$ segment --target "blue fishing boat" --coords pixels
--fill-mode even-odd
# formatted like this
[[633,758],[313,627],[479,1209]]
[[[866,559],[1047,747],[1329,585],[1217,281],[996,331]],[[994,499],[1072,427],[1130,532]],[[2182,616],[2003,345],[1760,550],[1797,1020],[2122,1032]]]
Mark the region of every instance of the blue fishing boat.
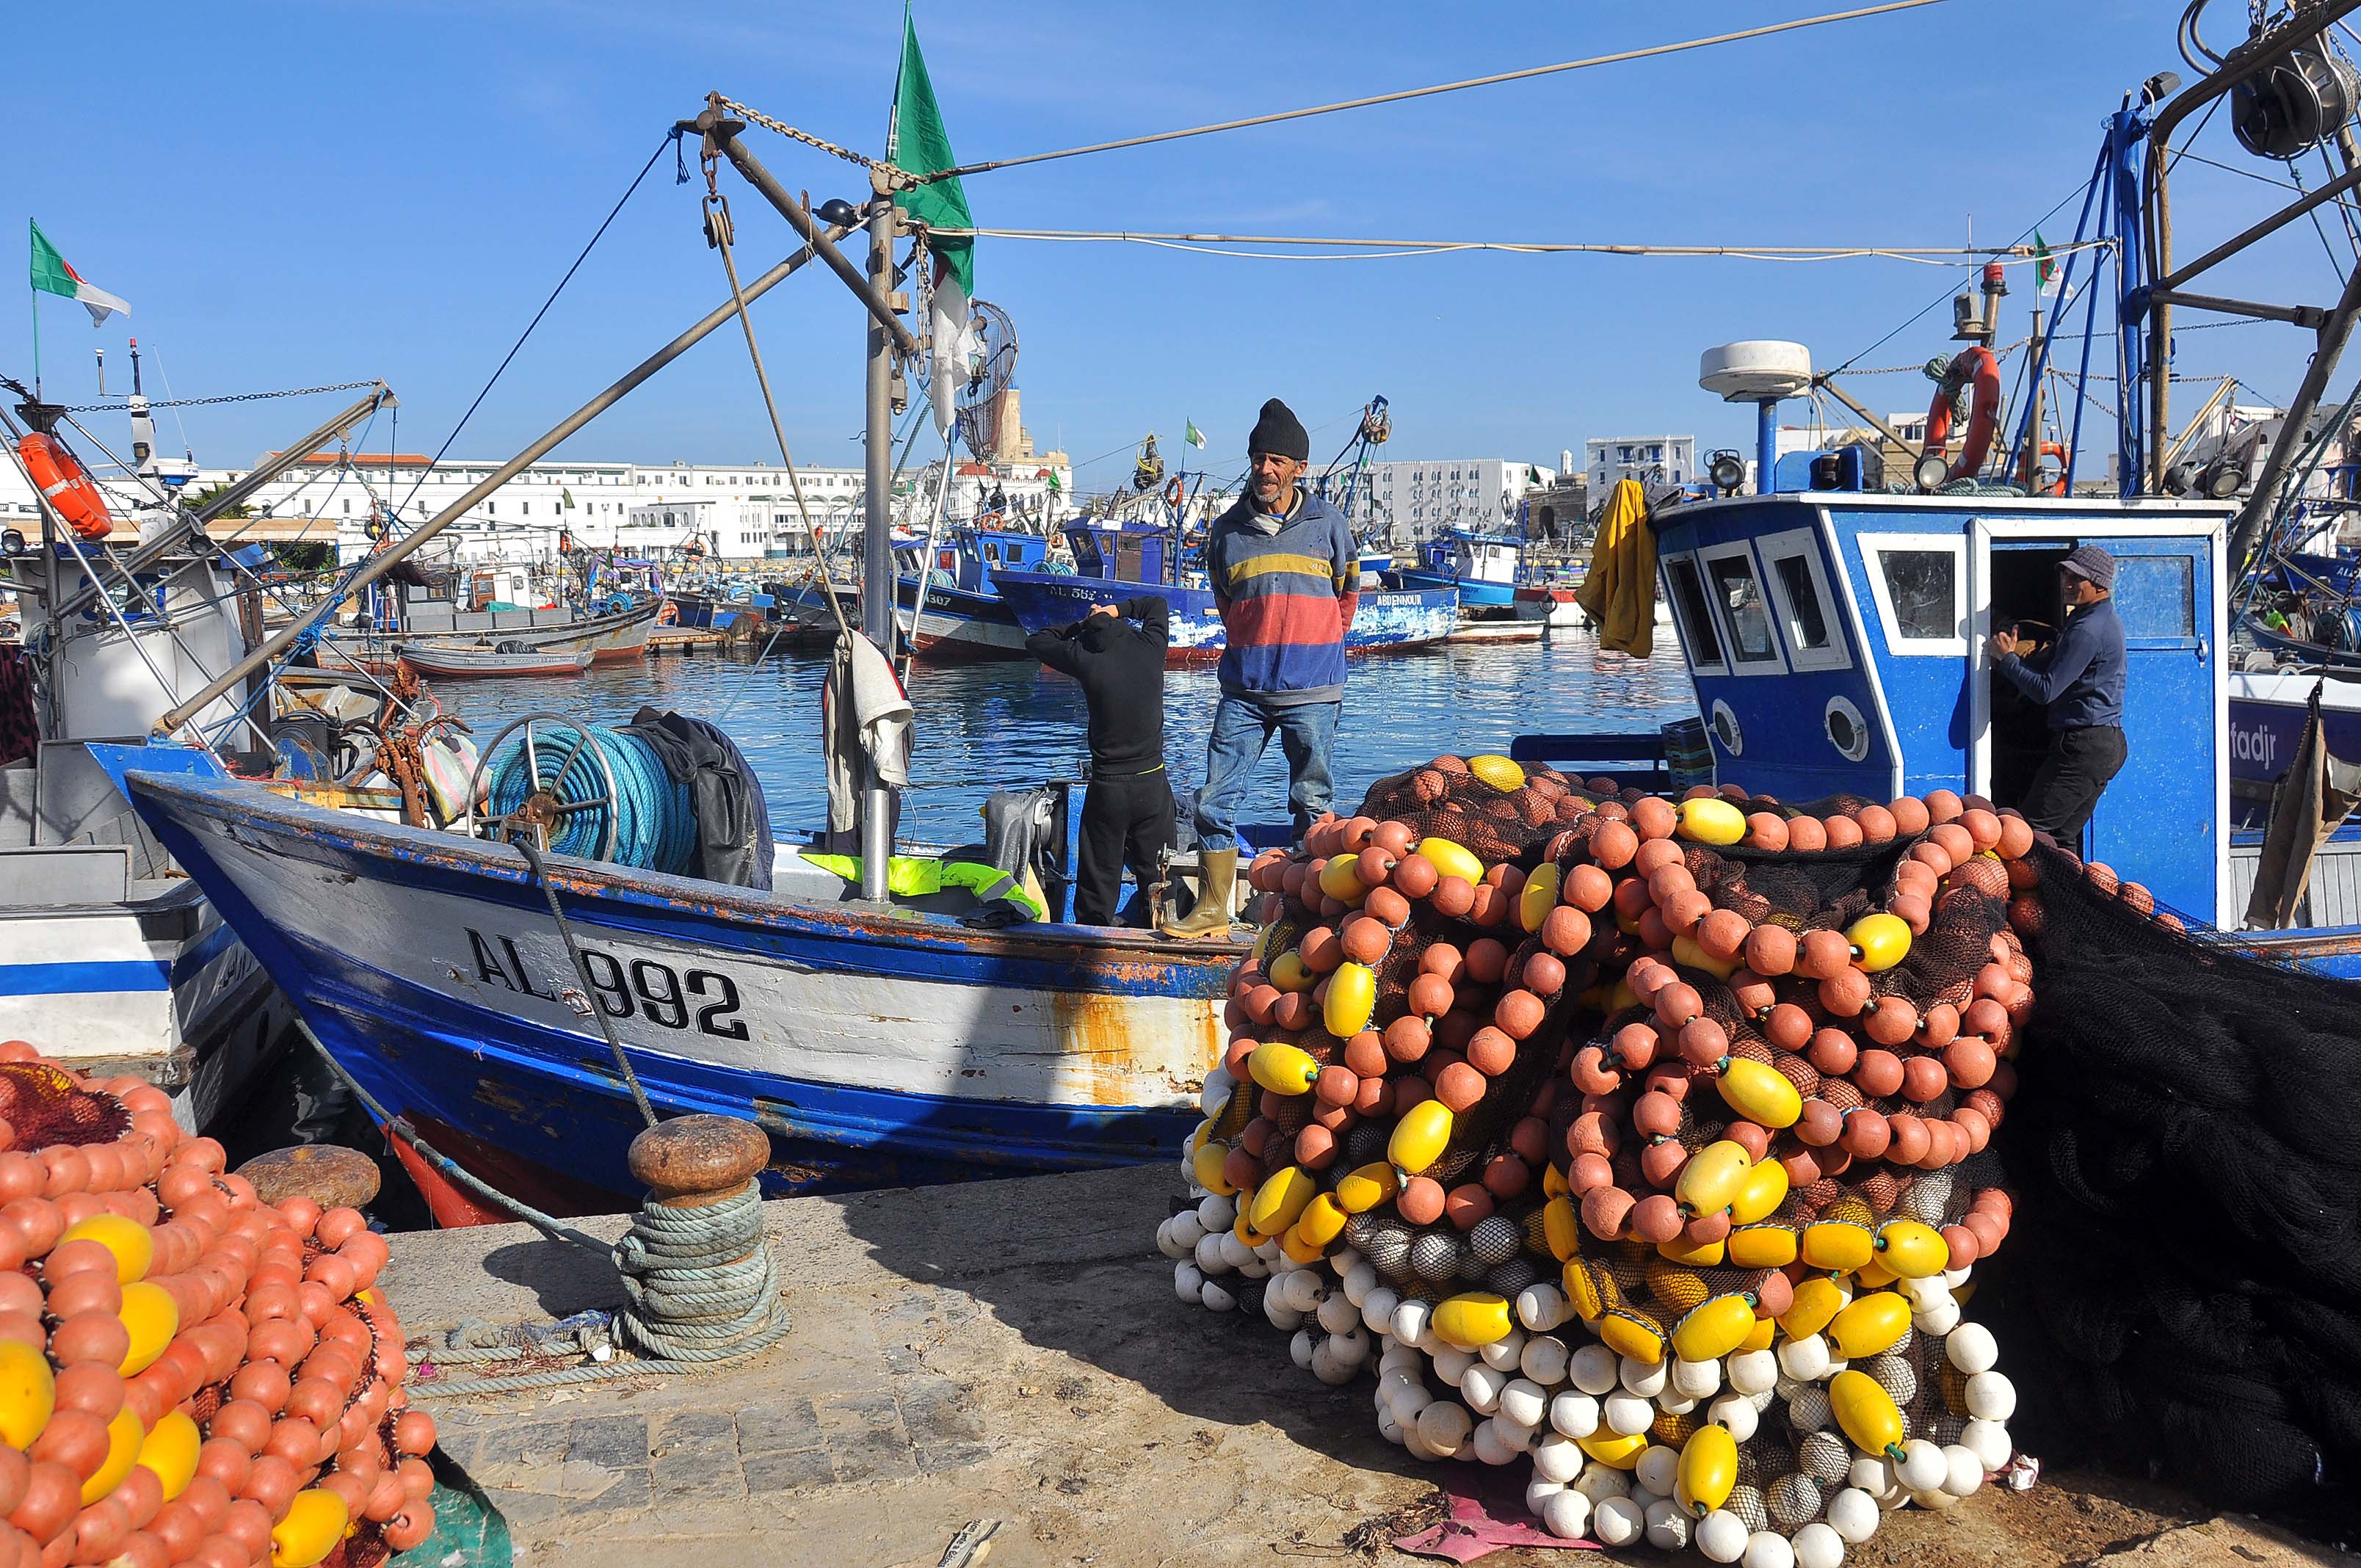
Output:
[[621,1156],[642,1123],[596,1020],[605,1014],[659,1113],[752,1115],[774,1138],[765,1190],[789,1193],[1137,1163],[1175,1147],[1192,1122],[1195,1080],[1220,1046],[1227,972],[1245,952],[1236,943],[1173,943],[1150,932],[1045,923],[992,929],[856,898],[841,878],[787,854],[775,894],[558,856],[550,872],[592,985],[586,992],[531,868],[515,848],[352,818],[284,799],[242,781],[136,773],[128,784],[140,810],[342,1066],[434,1146],[511,1191],[579,1212],[610,1208],[632,1189]]
[[[1176,664],[1216,660],[1225,642],[1223,624],[1211,587],[1178,556],[1172,529],[1154,522],[1114,522],[1078,518],[1064,530],[1073,560],[1072,573],[1001,572],[994,576],[1001,594],[1026,631],[1071,624],[1088,613],[1093,605],[1145,592],[1165,598],[1171,638],[1167,661]],[[1345,645],[1348,654],[1399,652],[1440,643],[1457,628],[1458,597],[1452,589],[1364,592]]]
[[[830,763],[851,776],[854,821],[836,825],[862,852],[835,861],[789,849],[774,861],[770,891],[639,867],[691,863],[654,847],[695,838],[694,806],[652,751],[609,751],[614,730],[555,742],[539,715],[514,746],[495,736],[462,797],[476,804],[514,785],[519,797],[449,833],[331,814],[241,780],[138,771],[125,783],[168,854],[211,898],[329,1055],[362,1089],[401,1152],[429,1144],[514,1193],[566,1212],[611,1212],[637,1192],[624,1153],[643,1121],[635,1087],[656,1116],[710,1110],[756,1119],[773,1139],[765,1189],[784,1192],[1076,1168],[1140,1160],[1175,1148],[1195,1113],[1202,1066],[1219,1050],[1228,974],[1248,949],[1228,939],[1176,942],[1146,929],[1065,925],[1058,846],[1066,835],[1063,784],[1020,793],[993,829],[1025,841],[1013,864],[1041,871],[1039,893],[997,871],[975,880],[991,850],[928,859],[895,842],[890,782],[906,763],[909,707],[884,660],[895,643],[887,487],[872,486],[866,500],[868,587],[848,645]],[[426,523],[389,544],[342,585],[346,596],[379,582],[498,486],[802,264],[794,260],[758,279]],[[905,355],[917,345],[891,306],[796,205],[774,202]],[[292,649],[291,630],[236,661],[157,722],[165,732]],[[873,358],[868,458],[882,476],[893,455],[884,353]],[[716,102],[697,122],[707,143],[753,175],[761,171]],[[516,846],[538,839],[550,846],[538,863]]]
[[[2231,807],[2222,554],[2229,508],[2198,500],[1963,497],[1814,491],[1711,500],[1668,510],[1656,519],[1661,570],[1719,779],[1793,802],[1846,794],[1879,800],[1942,788],[2008,802],[2023,790],[2044,744],[2039,717],[1993,674],[1983,641],[1995,627],[2058,620],[2053,565],[2079,543],[2097,543],[2118,560],[2114,601],[2125,625],[2128,660],[2125,719],[2130,758],[2103,795],[2077,850],[2141,884],[2188,923],[2235,931],[2242,924],[2261,852],[2261,834],[2236,830]],[[1521,760],[1586,763],[1647,787],[1667,784],[1651,736],[1523,736],[1511,750]],[[2361,979],[2361,923],[2240,935],[2241,944]]]
[[1383,575],[1389,587],[1402,591],[1435,590],[1455,592],[1463,609],[1499,609],[1511,608],[1521,576],[1522,541],[1515,536],[1452,530],[1436,535],[1420,544],[1414,565],[1389,568]]
[[1035,532],[963,524],[938,542],[932,562],[922,562],[923,541],[896,548],[897,601],[914,655],[930,661],[1024,658],[1027,632],[998,588],[1000,573],[1047,571],[1050,540]]

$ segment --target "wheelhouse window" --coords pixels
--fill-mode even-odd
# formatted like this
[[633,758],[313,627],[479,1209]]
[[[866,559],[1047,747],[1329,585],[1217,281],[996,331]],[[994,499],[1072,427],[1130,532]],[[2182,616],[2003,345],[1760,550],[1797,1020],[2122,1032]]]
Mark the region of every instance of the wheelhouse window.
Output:
[[1954,559],[1947,551],[1888,551],[1881,554],[1881,567],[1894,607],[1897,630],[1907,638],[1928,638],[1950,635],[1957,620],[1957,587]]
[[1772,565],[1789,608],[1787,616],[1793,641],[1799,651],[1827,648],[1830,634],[1826,616],[1811,577],[1808,559],[1798,554],[1776,558]]
[[1665,560],[1664,568],[1675,609],[1681,624],[1682,640],[1694,669],[1718,671],[1726,666],[1717,625],[1709,607],[1700,574],[1694,559],[1675,557]]
[[1850,668],[1851,661],[1839,618],[1839,609],[1824,572],[1817,530],[1800,529],[1760,538],[1756,546],[1768,572],[1768,587],[1777,621],[1784,628],[1790,664],[1797,670],[1831,670]]
[[1953,655],[1966,652],[1964,539],[1923,535],[1862,535],[1861,542],[1868,578],[1882,616],[1890,649],[1899,655]]
[[1707,558],[1706,565],[1714,597],[1725,611],[1736,662],[1741,664],[1777,663],[1778,652],[1764,597],[1750,559],[1741,553]]

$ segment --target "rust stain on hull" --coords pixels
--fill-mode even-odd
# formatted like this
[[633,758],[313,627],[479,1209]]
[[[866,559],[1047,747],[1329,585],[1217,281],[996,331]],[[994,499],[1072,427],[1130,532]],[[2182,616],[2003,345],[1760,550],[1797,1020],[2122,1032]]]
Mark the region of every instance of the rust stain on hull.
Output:
[[1109,1106],[1152,1105],[1191,1094],[1221,1047],[1220,1004],[1201,1001],[1180,1002],[1186,1020],[1177,1031],[1143,1034],[1131,1027],[1138,999],[1086,992],[1060,992],[1049,996],[1055,1037],[1064,1056],[1077,1068],[1090,1103]]

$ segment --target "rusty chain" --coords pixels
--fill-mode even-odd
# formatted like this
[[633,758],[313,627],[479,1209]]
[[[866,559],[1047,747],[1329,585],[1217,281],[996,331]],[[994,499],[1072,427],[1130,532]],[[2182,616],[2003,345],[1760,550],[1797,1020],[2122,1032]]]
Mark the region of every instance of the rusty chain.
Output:
[[[344,383],[270,391],[149,401],[148,407],[152,410],[191,407],[300,397],[343,390],[364,389],[379,385],[379,381],[354,381]],[[124,411],[130,406],[126,400],[86,405],[60,406],[59,411],[66,413]]]
[[720,106],[753,124],[856,165],[882,177],[895,189],[910,189],[917,183],[906,171],[782,122],[739,101],[716,94]]

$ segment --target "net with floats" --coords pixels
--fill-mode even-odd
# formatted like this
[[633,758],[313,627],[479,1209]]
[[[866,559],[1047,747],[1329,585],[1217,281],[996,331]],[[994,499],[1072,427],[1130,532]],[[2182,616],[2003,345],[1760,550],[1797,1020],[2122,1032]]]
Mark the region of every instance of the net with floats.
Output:
[[1764,1530],[1826,1562],[1900,1500],[1946,1508],[2010,1461],[2015,1388],[1995,1369],[1992,1335],[1960,1320],[1969,1272],[2009,1234],[2014,1207],[1991,1144],[2014,1088],[2017,1032],[2033,1009],[2032,970],[2009,913],[2032,879],[2030,827],[1978,801],[1830,799],[1804,807],[1704,789],[1677,803],[1497,758],[1441,758],[1378,783],[1356,817],[1315,826],[1301,852],[1253,863],[1263,931],[1227,1004],[1230,1037],[1188,1159],[1197,1192],[1159,1233],[1182,1296],[1217,1309],[1247,1304],[1295,1333],[1296,1360],[1335,1383],[1376,1365],[1378,1428],[1417,1455],[1532,1463],[1532,1505],[1557,1534],[1697,1544],[1730,1562]]

